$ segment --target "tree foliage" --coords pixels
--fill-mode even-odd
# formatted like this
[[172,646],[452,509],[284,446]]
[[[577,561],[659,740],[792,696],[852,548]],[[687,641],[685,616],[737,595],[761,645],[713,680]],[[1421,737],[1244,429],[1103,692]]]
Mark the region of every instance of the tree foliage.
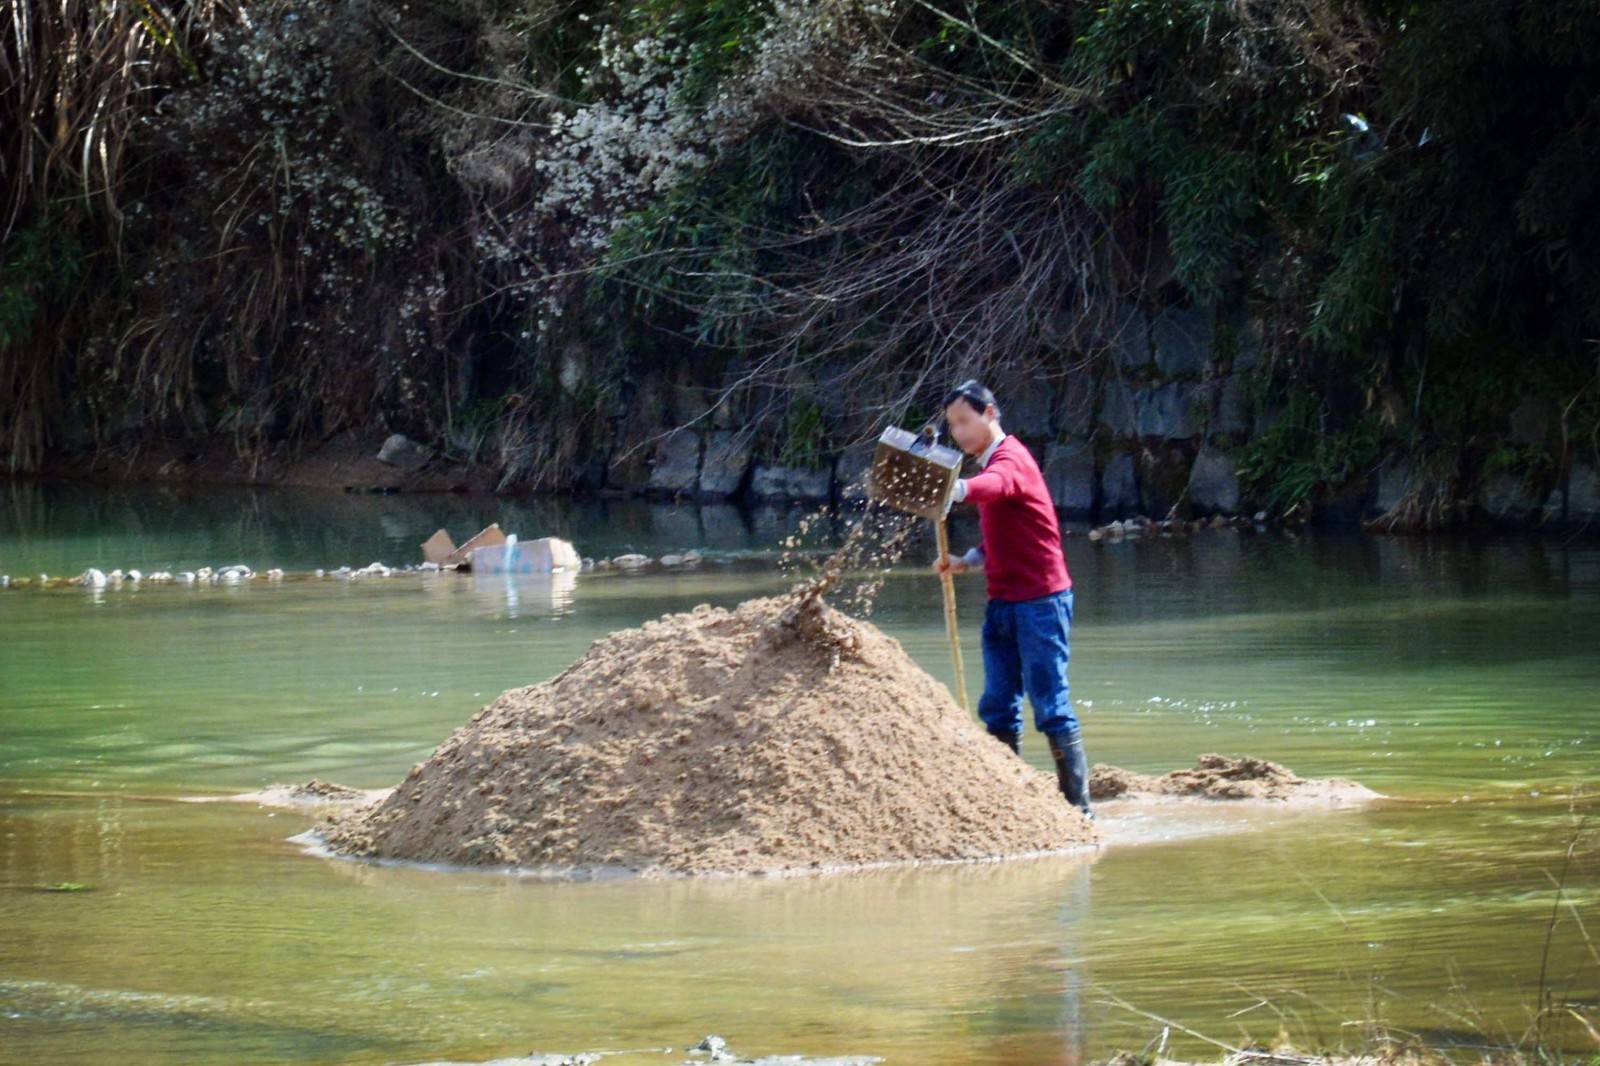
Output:
[[[577,473],[582,432],[553,445],[537,432],[538,416],[561,410],[602,436],[617,433],[628,383],[650,372],[705,375],[777,412],[797,382],[853,397],[871,420],[922,405],[950,379],[1018,362],[1055,372],[1099,360],[1131,305],[1240,307],[1266,323],[1265,389],[1293,416],[1254,456],[1296,473],[1293,500],[1364,462],[1379,431],[1427,451],[1497,447],[1477,438],[1526,385],[1556,399],[1565,440],[1600,437],[1600,185],[1600,8],[1587,0],[1022,0],[956,5],[939,0],[438,0],[216,4],[112,0],[96,9],[18,0],[43,37],[0,28],[0,161],[10,191],[0,257],[0,357],[7,361],[8,461],[26,466],[84,421],[98,440],[129,431],[228,432],[254,449],[375,419],[494,457],[510,482],[565,484]],[[122,50],[73,51],[70,32],[88,27]],[[91,301],[73,295],[93,269],[100,280]]]

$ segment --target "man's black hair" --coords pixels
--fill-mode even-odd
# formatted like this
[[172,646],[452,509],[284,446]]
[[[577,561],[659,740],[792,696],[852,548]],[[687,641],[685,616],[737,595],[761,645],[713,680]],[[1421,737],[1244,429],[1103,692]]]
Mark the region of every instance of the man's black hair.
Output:
[[953,388],[946,396],[941,406],[946,408],[960,400],[964,400],[980,414],[990,405],[995,403],[995,397],[991,390],[983,385],[975,379],[970,379]]

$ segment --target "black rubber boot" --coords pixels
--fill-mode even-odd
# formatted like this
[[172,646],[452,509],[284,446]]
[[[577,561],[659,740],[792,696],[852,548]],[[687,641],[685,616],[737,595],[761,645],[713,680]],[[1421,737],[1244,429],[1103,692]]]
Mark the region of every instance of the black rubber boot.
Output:
[[1020,732],[1001,729],[990,728],[988,731],[990,735],[1004,744],[1015,754],[1020,756]]
[[1072,732],[1046,736],[1056,766],[1060,788],[1067,801],[1081,810],[1086,817],[1093,819],[1088,790],[1088,765],[1080,733]]

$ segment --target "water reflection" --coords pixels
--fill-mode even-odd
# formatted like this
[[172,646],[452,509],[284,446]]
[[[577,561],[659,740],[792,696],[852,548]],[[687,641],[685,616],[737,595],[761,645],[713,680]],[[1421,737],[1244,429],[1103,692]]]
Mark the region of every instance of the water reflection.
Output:
[[[579,578],[577,572],[563,571],[544,574],[467,575],[466,580],[474,598],[486,608],[504,603],[504,618],[514,620],[525,615],[559,617],[570,613]],[[444,585],[436,580],[435,585]]]
[[[248,1061],[304,1039],[288,1059],[373,1062],[426,1057],[483,1058],[536,1044],[549,1047],[660,1046],[718,1031],[745,1053],[890,1053],[891,1061],[1081,1061],[1087,1048],[1083,998],[1089,930],[1089,856],[868,871],[831,877],[543,883],[491,874],[449,875],[423,870],[301,858],[281,846],[289,817],[244,809],[124,800],[112,817],[124,825],[114,846],[82,826],[92,798],[61,798],[0,807],[7,869],[50,880],[81,879],[93,890],[72,896],[0,891],[12,963],[0,976],[0,1007],[24,1019],[18,1052],[83,1048],[119,1029],[137,1061]],[[163,1051],[160,1041],[187,1029],[192,1036],[186,1057]],[[65,1039],[49,1022],[76,1011],[78,1036]]]
[[[0,482],[0,573],[74,575],[89,567],[176,571],[243,561],[262,573],[272,567],[293,570],[356,568],[377,560],[392,566],[421,562],[419,545],[442,526],[460,538],[493,522],[522,537],[557,536],[576,543],[582,554],[597,558],[632,552],[660,553],[694,548],[725,556],[771,553],[807,513],[800,507],[770,506],[742,508],[729,504],[696,505],[628,500],[508,499],[441,494],[385,496],[311,490],[164,486],[98,487],[61,483]],[[838,538],[838,525],[824,524],[818,531],[820,541]]]

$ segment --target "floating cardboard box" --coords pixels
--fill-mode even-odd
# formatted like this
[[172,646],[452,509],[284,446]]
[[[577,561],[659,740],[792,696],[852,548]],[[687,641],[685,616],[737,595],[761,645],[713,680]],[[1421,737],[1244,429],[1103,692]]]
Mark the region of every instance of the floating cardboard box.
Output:
[[579,569],[581,561],[572,544],[559,538],[551,537],[522,541],[513,537],[501,544],[482,545],[471,552],[467,565],[474,574],[535,574]]
[[497,523],[485,528],[458,548],[444,529],[440,529],[420,546],[426,561],[444,567],[459,567],[479,573],[533,574],[580,569],[581,561],[573,544],[562,539],[551,537],[520,541],[513,535],[504,535]]
[[421,545],[425,561],[444,567],[458,565],[466,561],[474,550],[480,547],[505,544],[507,538],[497,523],[493,523],[472,537],[457,549],[446,530],[440,529]]

